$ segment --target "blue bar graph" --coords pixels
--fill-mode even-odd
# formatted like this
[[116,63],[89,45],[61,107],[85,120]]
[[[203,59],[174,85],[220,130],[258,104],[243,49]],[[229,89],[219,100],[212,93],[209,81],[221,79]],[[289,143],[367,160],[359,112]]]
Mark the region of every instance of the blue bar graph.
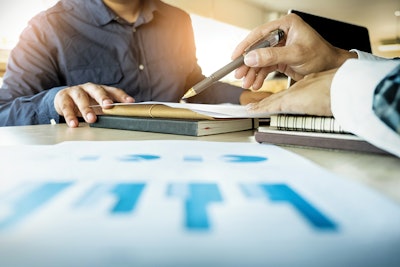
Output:
[[187,184],[171,184],[168,189],[167,195],[172,196],[183,198],[184,202],[185,222],[185,227],[189,230],[209,230],[211,226],[210,219],[207,212],[207,208],[210,203],[222,202],[223,200],[217,185],[212,183],[191,183]]

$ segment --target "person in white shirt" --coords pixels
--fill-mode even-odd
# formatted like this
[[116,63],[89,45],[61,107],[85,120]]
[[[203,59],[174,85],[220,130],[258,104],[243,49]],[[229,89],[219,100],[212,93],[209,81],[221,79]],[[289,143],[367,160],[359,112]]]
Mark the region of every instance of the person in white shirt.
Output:
[[236,48],[231,58],[235,58],[243,53],[248,46],[274,30],[279,28],[285,32],[286,38],[284,42],[275,47],[264,48],[252,51],[245,55],[245,65],[237,69],[235,74],[236,78],[243,78],[243,87],[257,90],[261,87],[267,75],[273,71],[282,72],[297,82],[286,90],[279,92],[251,105],[251,109],[255,111],[280,112],[290,112],[313,115],[326,116],[334,116],[344,129],[393,154],[400,158],[400,60],[384,59],[365,52],[354,50],[347,51],[333,46],[326,41],[310,26],[295,14],[289,14],[279,19],[260,26],[253,30]]

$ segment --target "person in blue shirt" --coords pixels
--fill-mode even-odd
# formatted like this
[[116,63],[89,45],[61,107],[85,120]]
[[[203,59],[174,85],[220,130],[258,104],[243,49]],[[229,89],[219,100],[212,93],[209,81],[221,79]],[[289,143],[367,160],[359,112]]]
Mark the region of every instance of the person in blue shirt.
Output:
[[294,113],[324,116],[334,116],[340,126],[345,130],[361,137],[373,144],[391,153],[400,157],[400,60],[388,59],[377,57],[371,54],[356,50],[347,51],[333,46],[325,40],[296,14],[289,14],[279,19],[260,26],[252,31],[236,48],[232,56],[234,58],[243,53],[249,45],[276,29],[281,28],[286,33],[286,40],[279,46],[254,50],[245,55],[245,65],[236,70],[236,78],[243,78],[244,87],[260,88],[267,74],[273,71],[280,71],[298,82],[287,89],[272,95],[251,105],[252,112],[273,112]]
[[[157,0],[61,0],[56,5],[33,18],[26,29],[21,34],[19,42],[11,53],[0,93],[0,126],[13,125],[48,124],[53,119],[56,123],[65,121],[71,127],[78,127],[80,117],[90,124],[96,120],[97,109],[90,107],[97,104],[106,105],[116,102],[126,103],[148,101],[178,102],[187,90],[204,78],[200,67],[197,63],[193,32],[189,15],[183,11]],[[224,83],[217,82],[210,89],[189,100],[198,103],[248,103],[250,97],[255,97],[250,91]]]

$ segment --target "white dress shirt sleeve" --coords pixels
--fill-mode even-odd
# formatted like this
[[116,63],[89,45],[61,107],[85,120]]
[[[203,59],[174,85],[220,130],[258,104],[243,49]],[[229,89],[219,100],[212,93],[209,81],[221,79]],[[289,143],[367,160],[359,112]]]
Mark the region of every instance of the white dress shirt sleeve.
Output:
[[400,136],[377,117],[372,109],[374,93],[376,87],[382,79],[399,64],[399,61],[378,58],[378,60],[369,60],[355,59],[347,60],[338,70],[332,82],[331,91],[331,108],[334,116],[340,125],[346,130],[364,139],[374,145],[380,148],[400,157]]
[[353,49],[349,51],[352,52],[357,53],[358,57],[358,59],[362,60],[379,61],[386,61],[389,59],[385,58],[376,56],[372,54],[355,49]]

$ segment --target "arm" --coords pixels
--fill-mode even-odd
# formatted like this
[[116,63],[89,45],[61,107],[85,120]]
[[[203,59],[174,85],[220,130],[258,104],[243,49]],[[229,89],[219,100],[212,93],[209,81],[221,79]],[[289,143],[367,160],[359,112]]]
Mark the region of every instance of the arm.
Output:
[[374,93],[375,89],[381,80],[397,66],[399,66],[399,62],[394,60],[387,60],[383,62],[376,62],[360,60],[349,60],[339,69],[332,82],[331,93],[331,106],[333,114],[343,128],[361,137],[375,145],[392,153],[400,157],[400,135],[383,122],[376,114],[373,109]]
[[[397,116],[387,124],[377,115],[383,110],[377,112],[373,105],[377,103],[377,99],[375,93],[377,86],[396,66],[400,66],[399,62],[387,60],[383,61],[353,60],[349,60],[340,68],[320,73],[309,75],[296,83],[288,89],[266,98],[258,103],[252,105],[252,109],[256,112],[262,111],[275,112],[290,112],[322,116],[334,116],[343,129],[359,136],[378,147],[400,157],[400,136],[399,131],[400,127],[399,118],[400,96],[389,98],[393,100],[392,107],[397,107]],[[397,84],[390,88],[396,91],[396,95],[400,95],[400,89]],[[386,108],[384,107],[384,113],[386,114]]]
[[65,62],[66,58],[75,56],[63,52],[62,46],[68,46],[69,38],[65,37],[58,28],[59,23],[53,18],[53,23],[49,23],[45,13],[34,18],[22,34],[19,42],[11,54],[4,79],[4,83],[0,91],[0,125],[48,124],[52,120],[59,122],[60,115],[64,117],[69,126],[78,127],[78,117],[83,117],[86,122],[95,122],[98,112],[89,105],[100,104],[107,105],[115,100],[121,102],[134,102],[133,98],[128,96],[122,89],[90,83],[90,79],[83,74],[78,77],[86,83],[67,87],[72,81],[68,82],[70,70]]
[[56,93],[64,87],[61,87],[50,90],[44,91],[34,95],[15,97],[14,99],[9,91],[15,91],[8,89],[0,89],[0,126],[32,125],[33,124],[49,124],[53,118],[57,123],[59,120],[59,114],[55,111],[53,102]]
[[[53,101],[56,93],[61,89],[61,84],[58,78],[50,52],[51,48],[45,46],[46,40],[37,27],[31,24],[21,35],[19,42],[12,52],[10,56],[2,87],[0,90],[0,125],[48,124],[52,118],[58,121],[58,116],[54,108]],[[50,90],[45,89],[55,88]]]

